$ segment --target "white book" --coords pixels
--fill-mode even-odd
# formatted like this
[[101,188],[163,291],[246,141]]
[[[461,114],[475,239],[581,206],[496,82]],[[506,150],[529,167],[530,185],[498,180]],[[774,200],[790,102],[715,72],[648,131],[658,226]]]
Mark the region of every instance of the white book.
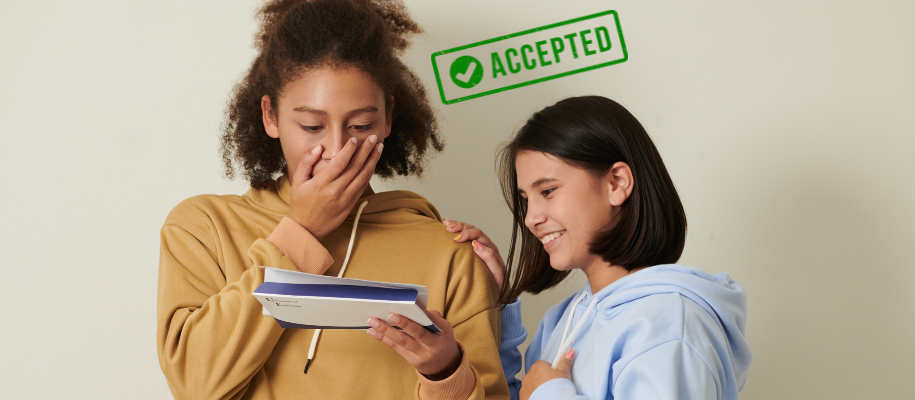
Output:
[[434,332],[442,332],[419,307],[427,307],[428,293],[424,286],[407,284],[370,281],[319,275],[264,267],[266,272],[264,282],[253,293],[264,307],[264,315],[272,316],[283,328],[314,329],[368,329],[368,317],[374,317],[391,324],[387,317],[393,312],[408,318]]

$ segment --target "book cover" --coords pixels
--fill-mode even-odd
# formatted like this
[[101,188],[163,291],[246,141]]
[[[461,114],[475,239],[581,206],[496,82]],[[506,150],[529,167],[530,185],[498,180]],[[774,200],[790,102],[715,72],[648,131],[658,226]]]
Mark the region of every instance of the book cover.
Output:
[[427,304],[428,296],[425,286],[369,281],[309,274],[265,267],[265,281],[253,293],[264,307],[264,314],[272,316],[283,328],[300,329],[368,329],[367,321],[369,317],[374,317],[391,324],[387,319],[391,313],[397,313],[416,322],[434,332],[440,332],[419,306]]

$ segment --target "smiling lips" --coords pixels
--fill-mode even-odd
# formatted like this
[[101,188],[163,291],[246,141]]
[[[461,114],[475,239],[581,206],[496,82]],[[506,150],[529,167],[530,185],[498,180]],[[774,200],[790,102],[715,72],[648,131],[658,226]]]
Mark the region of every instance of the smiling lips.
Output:
[[565,233],[564,229],[563,231],[554,232],[543,237],[540,240],[544,246],[545,246],[552,241],[557,238],[561,236]]

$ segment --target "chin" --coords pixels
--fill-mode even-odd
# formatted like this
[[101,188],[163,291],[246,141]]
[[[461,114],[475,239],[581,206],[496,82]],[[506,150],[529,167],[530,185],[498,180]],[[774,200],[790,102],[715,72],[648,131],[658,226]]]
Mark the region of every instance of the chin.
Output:
[[556,257],[550,256],[550,264],[552,268],[558,271],[568,271],[574,269],[567,260],[561,257]]
[[558,254],[554,256],[550,254],[550,264],[552,268],[558,271],[570,271],[582,268],[582,264],[581,260],[574,260],[564,256],[563,254]]

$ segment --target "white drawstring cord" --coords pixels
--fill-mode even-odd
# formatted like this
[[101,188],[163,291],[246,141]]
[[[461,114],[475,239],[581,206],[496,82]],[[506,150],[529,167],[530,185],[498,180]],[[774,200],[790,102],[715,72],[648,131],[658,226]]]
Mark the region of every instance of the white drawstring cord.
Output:
[[574,316],[575,308],[587,294],[583,293],[572,303],[571,314],[565,325],[560,341],[560,351],[564,341],[567,336],[570,325],[572,320]]
[[[368,201],[363,201],[357,211],[354,222],[348,247],[344,261],[338,275],[338,277],[342,278],[348,264],[353,246],[357,227],[359,219],[364,208],[368,205]],[[316,350],[317,343],[321,335],[322,329],[316,329],[313,335],[309,350],[306,364],[303,373],[306,373],[314,357]]]
[[584,298],[586,294],[582,293],[573,305],[572,308],[571,313],[567,322],[560,340],[560,345],[551,367],[555,370],[564,354],[571,345],[590,313],[593,309],[597,302],[596,298],[592,300],[585,313],[581,319],[568,337],[566,338],[570,324],[575,314],[575,309],[580,301]]

